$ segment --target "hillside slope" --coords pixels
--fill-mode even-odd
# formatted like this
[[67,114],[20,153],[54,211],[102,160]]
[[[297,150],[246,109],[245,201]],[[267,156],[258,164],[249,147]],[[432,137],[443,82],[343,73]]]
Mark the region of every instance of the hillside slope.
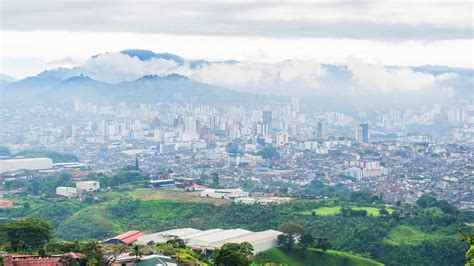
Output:
[[253,260],[252,265],[263,265],[270,264],[274,265],[303,266],[311,265],[352,266],[377,266],[382,264],[372,260],[358,256],[338,251],[329,250],[323,253],[319,250],[313,249],[306,251],[304,259],[293,254],[287,254],[276,248],[273,248],[257,255],[255,259]]

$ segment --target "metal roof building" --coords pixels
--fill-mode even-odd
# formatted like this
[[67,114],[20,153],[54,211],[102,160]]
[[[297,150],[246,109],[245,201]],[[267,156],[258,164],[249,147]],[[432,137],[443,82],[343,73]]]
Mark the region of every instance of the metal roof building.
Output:
[[180,229],[176,229],[159,232],[138,237],[137,242],[139,244],[146,244],[151,242],[158,243],[164,243],[171,239],[175,238],[175,237],[183,239],[185,239],[189,236],[194,234],[203,232],[204,231],[192,228],[182,228]]
[[274,230],[265,230],[267,231],[256,232],[252,232],[252,233],[239,236],[232,238],[219,241],[211,243],[210,246],[214,248],[218,248],[222,247],[225,243],[237,243],[239,244],[244,242],[248,242],[253,246],[254,250],[254,254],[267,250],[276,246],[276,241],[278,236],[282,234],[282,232]]
[[214,229],[204,230],[204,231],[192,228],[179,228],[146,235],[138,237],[137,242],[139,244],[147,244],[151,242],[158,243],[164,243],[176,237],[184,240],[187,246],[197,249],[206,250],[211,250],[222,247],[225,243],[239,243],[248,242],[254,247],[254,254],[267,250],[276,246],[276,241],[281,232],[274,230],[268,230],[259,232],[255,232],[239,228],[226,230],[222,229]]

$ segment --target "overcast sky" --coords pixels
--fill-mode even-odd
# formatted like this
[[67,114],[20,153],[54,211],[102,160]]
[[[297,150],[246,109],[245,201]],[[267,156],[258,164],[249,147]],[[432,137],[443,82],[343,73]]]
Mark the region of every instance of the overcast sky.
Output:
[[473,1],[380,1],[366,2],[358,1],[336,2],[322,1],[309,3],[245,2],[237,3],[223,2],[217,3],[191,2],[124,1],[110,0],[95,1],[15,0],[1,0],[1,31],[0,72],[19,78],[37,73],[45,68],[75,65],[98,53],[135,48],[174,53],[187,58],[224,59],[259,62],[274,62],[292,58],[317,61],[324,63],[345,63],[349,58],[356,57],[364,62],[391,65],[416,65],[435,64],[473,68],[473,16]]

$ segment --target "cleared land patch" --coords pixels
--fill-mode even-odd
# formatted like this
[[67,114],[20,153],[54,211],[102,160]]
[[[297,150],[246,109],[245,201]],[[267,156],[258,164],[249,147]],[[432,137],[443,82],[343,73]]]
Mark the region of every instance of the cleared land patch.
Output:
[[[339,214],[341,209],[342,209],[342,206],[334,206],[330,207],[320,207],[313,210],[301,212],[305,215],[311,215],[313,212],[317,215],[327,216],[331,216]],[[367,207],[347,206],[355,210],[366,210],[368,215],[371,215],[376,217],[380,215],[380,212],[381,208],[373,207]],[[386,208],[390,215],[393,211],[394,210],[390,208]]]

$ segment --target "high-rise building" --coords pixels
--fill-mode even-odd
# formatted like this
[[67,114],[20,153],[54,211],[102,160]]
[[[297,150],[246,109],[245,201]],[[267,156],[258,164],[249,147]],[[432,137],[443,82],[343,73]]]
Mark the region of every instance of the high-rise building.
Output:
[[240,125],[236,123],[230,123],[228,127],[228,135],[231,139],[235,139],[240,138]]
[[326,137],[326,125],[325,121],[319,120],[321,121],[317,121],[315,129],[315,136],[317,139],[321,139]]
[[272,111],[270,110],[266,110],[268,111],[263,111],[262,118],[263,125],[264,124],[266,124],[271,131],[272,125]]
[[184,128],[185,132],[190,133],[196,133],[196,119],[195,121],[194,117],[186,117],[185,121],[184,122]]
[[258,136],[262,136],[265,137],[269,135],[269,126],[267,124],[263,123],[258,123],[257,126],[257,134]]
[[298,119],[294,119],[292,123],[291,130],[292,137],[293,136],[299,136],[301,133],[301,121]]
[[292,97],[291,100],[291,110],[295,112],[299,112],[300,110],[300,98],[296,97]]
[[369,141],[369,125],[366,123],[359,125],[356,131],[356,141],[359,142],[368,143]]

